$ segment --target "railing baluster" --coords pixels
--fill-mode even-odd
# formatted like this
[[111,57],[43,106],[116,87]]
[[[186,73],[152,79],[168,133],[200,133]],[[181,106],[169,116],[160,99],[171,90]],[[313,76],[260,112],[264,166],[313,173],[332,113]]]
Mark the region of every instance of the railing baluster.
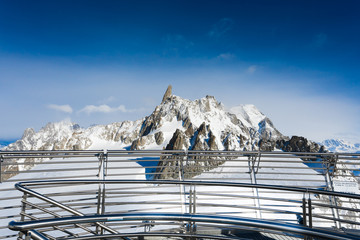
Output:
[[302,208],[303,212],[302,216],[303,214],[303,220],[302,218],[303,224],[303,226],[307,226],[307,219],[306,204],[307,206],[305,195],[302,200]]
[[[331,157],[327,157],[326,161],[323,160],[323,161],[326,165],[326,170],[325,177],[328,191],[334,191],[333,180],[331,176]],[[329,200],[331,205],[332,205],[331,210],[333,215],[335,227],[339,229],[341,228],[341,224],[339,220],[339,214],[337,206],[338,206],[336,198],[333,196],[329,196]]]

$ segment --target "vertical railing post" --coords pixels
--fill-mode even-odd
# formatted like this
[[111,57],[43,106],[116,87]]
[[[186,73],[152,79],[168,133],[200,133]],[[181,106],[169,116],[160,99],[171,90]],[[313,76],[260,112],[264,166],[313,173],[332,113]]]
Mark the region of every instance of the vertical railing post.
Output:
[[308,223],[310,229],[311,227],[312,229],[312,201],[309,195],[308,202],[308,213],[309,225]]
[[192,214],[193,200],[192,193],[193,193],[190,185],[189,196],[189,214]]
[[[309,194],[307,201],[305,197],[305,192],[303,198],[302,203],[303,217],[302,222],[303,220],[302,225],[305,227],[312,227],[312,221],[311,204],[311,199]],[[304,240],[310,240],[313,238],[305,235],[304,235]]]
[[[181,184],[182,181],[184,181],[184,160],[188,161],[186,160],[188,159],[188,155],[187,151],[184,151],[184,152],[180,154],[176,154],[175,157],[179,157],[178,162],[178,176],[180,184],[179,185],[180,199],[181,209],[181,213],[184,214],[186,213],[186,192],[185,185]],[[186,229],[184,222],[180,222],[180,231],[184,232]]]
[[[20,221],[23,222],[25,221],[26,207],[26,203],[28,195],[27,193],[24,193],[22,197],[21,204]],[[18,239],[22,239],[23,237],[24,235],[26,240],[27,234],[24,233],[20,231],[19,230],[19,235]]]
[[[189,196],[189,214],[196,214],[196,190],[194,185],[190,185]],[[186,228],[186,231],[191,234],[196,233],[196,226],[195,222],[191,221],[189,221]]]
[[[108,155],[106,150],[102,150],[104,151],[98,154],[99,165],[98,174],[97,173],[98,180],[105,180],[107,172],[107,161]],[[99,184],[98,188],[97,203],[97,214],[100,215],[104,214],[105,210],[105,196],[106,192],[105,187],[105,183],[103,182]],[[102,234],[104,233],[104,229],[97,225],[96,230],[97,234]]]
[[2,179],[3,177],[2,174],[3,176],[2,171],[3,173],[2,164],[3,160],[3,156],[1,153],[0,158],[0,183],[2,183]]
[[[108,154],[106,150],[104,150],[103,159],[103,180],[106,180],[107,172],[108,158]],[[104,182],[102,185],[102,203],[101,214],[103,214],[105,213],[105,209],[106,191],[106,185]]]
[[24,193],[22,198],[21,205],[21,215],[20,213],[21,217],[20,215],[21,219],[20,218],[21,222],[24,222],[25,220],[26,204],[27,198],[27,195],[28,197],[27,193]]
[[[248,160],[249,170],[251,180],[251,184],[257,184],[256,175],[257,171],[258,172],[260,161],[261,155],[259,151],[256,155],[250,155]],[[259,219],[263,218],[262,217],[260,208],[261,208],[259,195],[258,188],[252,188],[254,200],[254,204],[256,209],[255,211],[256,213],[256,217]],[[256,168],[255,170],[255,165],[257,165]]]
[[[333,182],[333,180],[331,176],[334,176],[330,169],[331,169],[331,158],[329,158],[325,160],[323,158],[323,161],[326,167],[325,179],[328,191],[334,191]],[[341,225],[339,219],[339,213],[338,211],[336,197],[332,196],[329,196],[329,200],[331,205],[331,208],[334,220],[335,227],[339,229],[341,228]],[[333,156],[337,156],[335,153]]]
[[306,205],[307,205],[305,196],[303,196],[302,203],[302,208],[303,212],[302,216],[303,214],[302,224],[303,226],[307,226],[307,216]]
[[[335,174],[337,170],[337,166],[339,158],[339,155],[336,153],[334,153],[333,168],[331,173],[331,177],[334,178],[335,176]],[[329,168],[330,170],[330,167]]]
[[[187,151],[183,152],[183,153],[178,155],[179,159],[178,170],[179,180],[180,182],[184,181],[184,162],[185,158],[187,161]],[[181,209],[183,215],[186,211],[186,192],[185,185],[181,184],[179,185],[180,189],[180,193]]]
[[28,233],[24,234],[25,236],[25,240],[31,240],[31,232],[26,232]]

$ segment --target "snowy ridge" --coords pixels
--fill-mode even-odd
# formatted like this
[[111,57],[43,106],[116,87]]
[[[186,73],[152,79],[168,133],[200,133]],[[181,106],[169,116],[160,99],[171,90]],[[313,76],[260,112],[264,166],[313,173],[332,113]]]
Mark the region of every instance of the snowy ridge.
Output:
[[360,143],[352,143],[348,141],[339,139],[327,139],[320,143],[321,144],[325,146],[330,152],[343,152],[360,153]]
[[243,104],[230,108],[230,110],[229,111],[237,116],[238,118],[246,127],[258,129],[259,128],[258,124],[266,118],[266,116],[258,110],[255,106],[251,104],[248,104],[244,105]]
[[36,132],[31,128],[26,129],[21,139],[7,146],[4,150],[74,150],[97,149],[104,147],[111,149],[120,149],[124,147],[124,144],[130,144],[132,140],[136,137],[134,134],[139,128],[142,120],[134,121],[130,121],[118,122],[107,125],[96,125],[85,129],[76,124],[67,120],[56,123],[49,123],[37,132]]

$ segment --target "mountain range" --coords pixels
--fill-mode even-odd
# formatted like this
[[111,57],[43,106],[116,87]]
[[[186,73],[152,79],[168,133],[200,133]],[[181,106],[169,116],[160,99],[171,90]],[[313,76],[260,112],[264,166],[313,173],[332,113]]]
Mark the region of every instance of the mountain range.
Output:
[[196,150],[240,150],[271,151],[277,149],[297,152],[301,151],[322,152],[326,149],[319,144],[302,137],[295,136],[291,137],[285,136],[277,130],[269,118],[262,113],[253,105],[241,105],[228,109],[211,95],[192,101],[172,94],[172,89],[170,85],[165,93],[161,102],[150,115],[135,121],[126,121],[103,125],[97,125],[86,128],[82,128],[77,124],[67,121],[49,123],[37,132],[30,128],[26,129],[21,139],[7,146],[2,150],[71,150],[94,149],[173,149]]
[[287,137],[277,130],[269,118],[262,113],[253,105],[240,105],[227,109],[212,96],[209,96],[193,101],[173,95],[171,85],[166,91],[161,102],[150,115],[135,121],[116,122],[105,125],[97,125],[86,128],[82,128],[77,124],[67,121],[49,123],[37,132],[31,128],[26,129],[21,139],[15,141],[0,141],[0,147],[4,150],[65,150],[100,149],[173,149],[196,150],[251,150],[272,151],[276,149],[287,151],[301,152],[305,151],[312,152],[323,152],[327,150],[331,152],[360,152],[360,143],[353,144],[344,140],[330,139],[317,143],[298,136]]

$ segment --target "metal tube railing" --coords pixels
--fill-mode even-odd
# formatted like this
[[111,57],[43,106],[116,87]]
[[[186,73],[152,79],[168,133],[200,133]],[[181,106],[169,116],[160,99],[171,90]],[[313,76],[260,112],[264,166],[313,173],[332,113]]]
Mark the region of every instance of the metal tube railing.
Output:
[[[1,190],[1,184],[32,179],[40,173],[63,172],[60,176],[52,176],[46,175],[40,178],[44,183],[51,179],[80,179],[93,178],[101,171],[100,166],[107,173],[103,174],[103,179],[119,178],[126,179],[143,178],[150,185],[155,175],[164,177],[175,176],[186,186],[185,182],[190,180],[195,182],[204,181],[217,181],[240,182],[244,184],[257,183],[255,187],[246,187],[251,190],[262,191],[250,197],[250,195],[241,197],[255,200],[255,205],[249,207],[257,211],[285,213],[285,208],[293,206],[277,206],[273,201],[284,202],[291,199],[271,199],[269,194],[287,194],[283,188],[261,188],[262,183],[273,182],[284,187],[295,186],[301,180],[307,190],[315,190],[312,188],[323,188],[331,182],[344,176],[352,179],[359,180],[358,176],[360,161],[360,154],[324,153],[287,153],[283,152],[217,151],[147,150],[126,151],[122,150],[88,150],[80,151],[0,151],[0,157],[3,161],[1,165],[1,178],[0,191],[5,193],[12,190]],[[335,192],[333,187],[328,188],[327,194],[312,191],[308,192],[313,196],[307,200],[307,208],[311,204],[312,208],[308,208],[306,214],[308,218],[316,219],[315,225],[324,221],[332,220],[336,223],[341,222],[356,226],[356,221],[345,219],[349,216],[337,211],[350,211],[357,214],[359,210],[336,203],[360,204],[359,199],[353,196],[346,195],[330,195]],[[107,204],[108,195],[112,190],[106,188],[106,192],[96,195],[100,201],[97,205],[100,213],[105,213],[105,206],[115,206],[116,202]],[[158,165],[159,160],[170,164],[179,163],[174,169],[168,168],[168,172],[163,172],[166,167]],[[327,212],[321,215],[311,210],[319,207],[334,210],[332,215]],[[252,163],[250,173],[253,172],[253,176],[247,172],[249,161],[261,155],[261,160]],[[229,161],[223,165],[205,166],[211,161]],[[313,198],[318,195],[328,196],[331,204],[325,204],[324,199]],[[17,179],[13,178],[6,180],[5,179],[18,173],[24,173],[28,174]],[[60,200],[64,206],[80,207],[86,209],[79,203],[73,205]],[[47,194],[47,196],[67,197],[71,192],[59,194]],[[31,162],[17,162],[17,159],[39,159],[39,161]],[[25,170],[35,164],[41,166],[49,166],[46,170],[44,167],[30,170]],[[189,164],[198,164],[196,169],[191,169],[191,175],[187,174]],[[206,203],[197,201],[194,207],[211,206]],[[102,156],[107,158],[106,164],[100,165],[98,159]],[[54,186],[46,185],[34,185],[30,187],[49,188]],[[208,201],[213,200],[203,198],[200,190],[194,189],[197,195]],[[17,198],[4,195],[0,200],[13,199]],[[265,207],[267,202],[258,202],[261,201],[271,201],[272,207]],[[213,172],[213,174],[202,175],[206,171]],[[7,209],[0,207],[0,214]],[[183,189],[186,198],[188,189]],[[225,180],[221,174],[228,174]],[[185,198],[185,207],[188,202]],[[275,167],[279,171],[273,171]],[[240,195],[233,198],[241,198]],[[214,201],[218,200],[215,195]],[[354,215],[355,219],[360,216]],[[79,164],[85,165],[81,168]],[[74,176],[75,172],[80,174]],[[58,169],[53,169],[58,165]],[[219,167],[219,171],[214,168]],[[103,185],[108,183],[98,183]]]
[[172,184],[179,185],[177,184],[192,185],[214,186],[231,187],[254,188],[263,189],[277,190],[297,192],[301,193],[322,194],[330,196],[341,197],[356,199],[360,199],[360,195],[356,194],[346,193],[315,189],[300,187],[283,186],[264,184],[238,183],[227,182],[193,181],[185,180],[181,181],[171,180],[58,180],[54,181],[40,181],[22,182],[15,184],[15,188],[23,192],[34,194],[33,196],[42,197],[41,195],[27,188],[29,186],[44,186],[48,185],[53,186],[64,184],[81,184],[79,185],[94,184],[104,183],[107,184]]
[[[9,228],[16,231],[25,231],[37,228],[56,226],[87,223],[106,222],[144,221],[142,220],[155,221],[173,221],[200,222],[218,224],[248,226],[256,228],[262,228],[288,232],[300,234],[305,236],[325,238],[326,239],[347,240],[356,239],[360,239],[359,237],[342,234],[338,232],[321,230],[322,229],[315,229],[307,227],[302,227],[298,225],[286,224],[255,219],[242,218],[218,216],[200,215],[187,214],[187,215],[182,214],[166,213],[157,214],[153,213],[142,213],[138,214],[130,213],[125,214],[119,214],[87,216],[45,220],[25,222],[9,222]],[[196,233],[191,235],[196,237]]]
[[[59,207],[64,208],[62,204],[57,202],[51,201],[47,198],[39,194],[33,192],[27,187],[52,186],[68,184],[76,184],[74,185],[89,184],[157,184],[178,185],[179,183],[190,186],[215,186],[245,188],[254,188],[297,192],[309,194],[319,194],[328,196],[345,197],[356,199],[360,199],[360,195],[351,194],[334,192],[330,191],[313,189],[294,187],[278,186],[274,185],[254,184],[220,182],[207,182],[189,181],[161,180],[151,181],[147,180],[70,180],[66,181],[44,181],[20,183],[16,184],[16,188],[19,190],[43,200]],[[312,227],[311,199],[307,200],[303,197],[303,225]],[[194,192],[190,190],[190,213],[195,213],[196,208],[195,204]],[[250,207],[242,206],[242,208],[255,209],[261,209],[265,211],[276,211],[276,209],[266,208]],[[200,206],[210,206],[214,207],[223,205],[219,204],[197,204]],[[280,210],[277,210],[278,213],[287,213],[296,214],[296,212]],[[151,204],[151,202],[143,202],[140,204]],[[65,210],[71,211],[75,210],[71,208]],[[350,221],[343,221],[349,223]],[[228,205],[226,206],[230,207],[232,206]]]

